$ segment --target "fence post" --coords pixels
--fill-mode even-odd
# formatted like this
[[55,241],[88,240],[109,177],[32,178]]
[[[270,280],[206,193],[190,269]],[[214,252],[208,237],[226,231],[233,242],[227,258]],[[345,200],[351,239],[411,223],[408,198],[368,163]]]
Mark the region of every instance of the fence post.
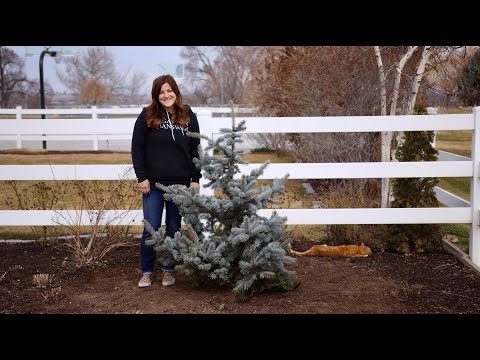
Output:
[[[19,149],[22,147],[22,138],[21,134],[17,133],[16,136],[16,148]],[[16,120],[22,120],[22,108],[21,106],[17,106],[16,109]]]
[[[97,134],[93,134],[93,149],[94,151],[98,151],[98,136]],[[97,106],[93,106],[91,107],[92,113],[92,120],[97,120]]]
[[472,222],[470,231],[469,248],[469,256],[471,260],[475,265],[480,266],[480,198],[479,200],[480,192],[480,175],[479,171],[480,161],[480,107],[473,107],[474,127],[472,137],[472,152],[473,176],[471,180],[470,195],[470,203],[472,214]]
[[[215,131],[213,124],[212,112],[207,110],[201,110],[197,112],[197,118],[199,125],[201,134],[212,138],[212,135]],[[210,181],[202,177],[200,180],[200,185],[201,193],[208,196],[213,196],[214,194],[213,189],[209,188],[204,188],[203,185]],[[208,145],[207,141],[201,138],[201,145],[204,150]],[[213,155],[213,150],[212,148],[210,155]]]

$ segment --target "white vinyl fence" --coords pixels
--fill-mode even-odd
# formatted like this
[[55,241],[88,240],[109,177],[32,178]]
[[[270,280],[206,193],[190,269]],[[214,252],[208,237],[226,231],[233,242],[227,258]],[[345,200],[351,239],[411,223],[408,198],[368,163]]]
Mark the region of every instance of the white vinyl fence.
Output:
[[[381,116],[320,117],[237,117],[236,121],[246,120],[247,133],[291,133],[346,132],[415,131],[440,130],[473,130],[472,147],[472,159],[467,161],[405,162],[325,163],[275,163],[268,166],[261,179],[279,178],[289,173],[291,179],[354,178],[405,178],[428,177],[467,177],[471,178],[470,205],[444,208],[366,208],[344,209],[292,209],[260,210],[261,215],[268,216],[274,211],[288,218],[287,224],[407,224],[430,223],[463,223],[471,225],[469,251],[470,261],[480,266],[480,215],[479,211],[480,179],[479,169],[480,153],[480,107],[474,107],[472,114]],[[16,136],[22,138],[29,136],[57,136],[69,137],[88,136],[95,138],[118,136],[131,138],[134,124],[139,108],[133,118],[24,120],[21,116],[11,120],[0,120],[0,141],[3,137]],[[0,180],[118,180],[127,170],[129,179],[136,179],[131,164],[118,165],[0,165]],[[15,225],[54,225],[62,215],[66,216],[75,210],[1,210],[0,215],[0,226]],[[231,118],[224,117],[214,118],[209,110],[196,109],[201,132],[209,136],[218,133],[220,128],[230,128]],[[134,210],[122,217],[118,224],[141,224],[142,210]],[[72,110],[27,110],[31,113],[72,114]],[[104,221],[109,221],[122,211],[118,209],[112,209],[105,214]],[[242,172],[248,172],[259,164],[241,165]],[[90,225],[89,215],[84,212],[82,220],[85,225]],[[98,109],[98,113],[108,111],[111,115],[111,109]],[[211,194],[210,189],[201,189],[204,194]],[[123,114],[126,109],[115,109]],[[5,114],[4,109],[0,109],[0,114]]]
[[[0,109],[0,117],[2,128],[0,132],[0,141],[16,141],[16,148],[21,149],[23,141],[92,141],[92,150],[99,151],[99,141],[106,140],[131,140],[132,132],[131,122],[141,112],[142,108],[98,108],[94,106],[91,108],[79,109],[24,109],[20,107],[13,109]],[[206,108],[213,115],[227,115],[231,113],[231,108],[225,107],[217,107],[215,108]],[[252,114],[256,110],[252,108],[234,108],[237,114]],[[38,121],[43,113],[49,121]],[[191,108],[196,113],[204,108],[196,108]],[[6,120],[10,117],[15,117],[15,120]]]

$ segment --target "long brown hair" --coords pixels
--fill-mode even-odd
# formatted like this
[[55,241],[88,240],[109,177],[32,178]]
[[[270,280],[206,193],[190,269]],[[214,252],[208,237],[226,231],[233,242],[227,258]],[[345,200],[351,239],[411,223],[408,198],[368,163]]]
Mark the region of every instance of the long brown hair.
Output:
[[189,120],[188,108],[183,104],[182,97],[177,84],[173,77],[170,75],[163,75],[158,77],[153,81],[151,93],[152,102],[149,106],[145,108],[145,116],[148,127],[152,127],[156,129],[166,120],[166,111],[159,102],[159,95],[162,87],[166,82],[170,85],[176,96],[176,100],[173,109],[173,113],[171,117],[172,123],[180,125],[184,127],[188,126]]

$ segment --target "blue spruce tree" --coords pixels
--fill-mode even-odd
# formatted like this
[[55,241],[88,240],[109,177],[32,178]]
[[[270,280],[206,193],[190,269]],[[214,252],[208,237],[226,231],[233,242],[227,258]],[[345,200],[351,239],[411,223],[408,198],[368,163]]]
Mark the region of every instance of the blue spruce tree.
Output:
[[[201,134],[188,132],[187,135],[207,140],[209,145],[205,149],[199,148],[199,159],[194,160],[197,167],[201,168],[204,177],[210,181],[203,187],[210,187],[216,192],[216,196],[209,196],[198,193],[192,188],[181,185],[165,186],[157,183],[156,187],[164,191],[166,200],[171,200],[177,205],[186,225],[174,235],[174,239],[167,237],[161,227],[157,232],[144,220],[146,226],[153,237],[145,243],[153,246],[160,256],[166,252],[172,253],[177,270],[183,270],[186,275],[190,276],[195,286],[201,286],[212,282],[219,285],[234,284],[233,290],[240,298],[269,289],[290,290],[297,286],[296,272],[286,269],[288,265],[294,263],[295,259],[287,254],[291,243],[284,238],[286,225],[286,217],[281,217],[274,211],[270,218],[259,216],[256,212],[271,203],[279,204],[274,198],[285,193],[283,184],[288,174],[280,179],[274,179],[272,186],[257,187],[257,180],[268,165],[268,161],[248,174],[235,175],[240,173],[238,164],[247,164],[242,158],[249,150],[241,152],[236,149],[236,144],[243,142],[240,133],[246,129],[244,120],[237,125],[232,116],[232,129],[220,129],[222,135],[215,141]],[[221,158],[210,155],[209,151],[218,148]]]

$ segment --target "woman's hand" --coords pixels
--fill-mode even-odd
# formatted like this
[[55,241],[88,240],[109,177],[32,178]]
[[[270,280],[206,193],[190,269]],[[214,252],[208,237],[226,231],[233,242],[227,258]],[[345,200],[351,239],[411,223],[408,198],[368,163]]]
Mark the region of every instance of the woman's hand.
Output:
[[150,183],[148,179],[146,179],[138,184],[138,186],[140,190],[143,194],[149,194],[150,192]]
[[191,182],[190,185],[190,187],[194,189],[196,195],[197,193],[198,195],[200,188],[200,184],[197,182]]

